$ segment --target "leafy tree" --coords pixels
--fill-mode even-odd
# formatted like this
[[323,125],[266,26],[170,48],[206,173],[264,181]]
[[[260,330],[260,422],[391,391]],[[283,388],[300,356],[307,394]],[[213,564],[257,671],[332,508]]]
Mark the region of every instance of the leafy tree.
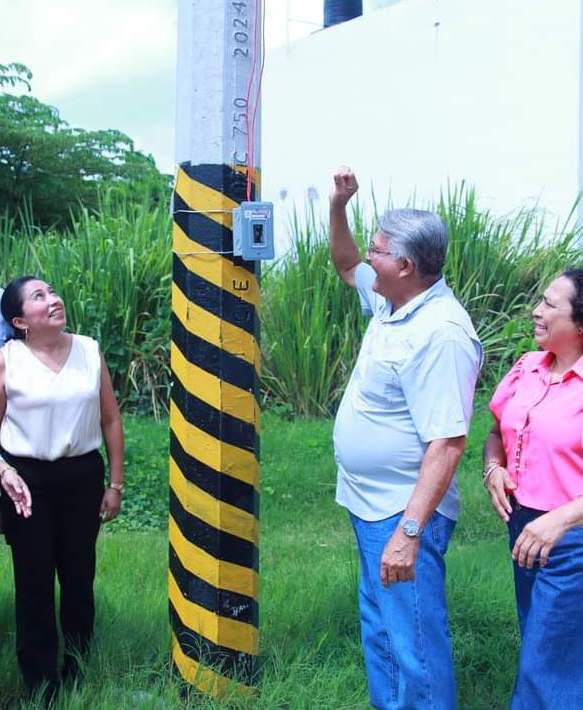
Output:
[[24,84],[29,91],[31,87],[29,82],[32,78],[32,73],[25,65],[18,63],[10,63],[6,65],[0,64],[0,86],[8,85],[14,87],[19,84]]
[[[133,142],[125,133],[114,130],[87,131],[72,127],[61,118],[57,109],[41,102],[29,94],[17,95],[5,92],[0,94],[0,211],[15,215],[21,210],[31,211],[36,225],[46,228],[54,225],[65,226],[81,205],[92,209],[97,207],[99,190],[113,186],[142,200],[144,189],[150,190],[152,200],[157,201],[168,196],[169,177],[159,174],[152,157],[135,150]],[[0,65],[0,85],[15,87],[22,83],[28,88],[32,74],[23,64]]]

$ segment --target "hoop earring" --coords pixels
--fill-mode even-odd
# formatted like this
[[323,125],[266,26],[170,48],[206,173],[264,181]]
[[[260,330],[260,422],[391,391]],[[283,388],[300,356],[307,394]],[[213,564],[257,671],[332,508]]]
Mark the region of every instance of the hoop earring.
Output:
[[26,343],[28,343],[29,335],[29,330],[30,329],[26,328],[24,330],[24,339]]

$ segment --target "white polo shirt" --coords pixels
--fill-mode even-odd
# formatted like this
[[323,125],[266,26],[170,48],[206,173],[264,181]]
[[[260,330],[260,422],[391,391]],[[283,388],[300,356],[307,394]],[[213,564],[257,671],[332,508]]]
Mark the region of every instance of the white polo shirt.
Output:
[[[337,413],[334,431],[335,456],[338,468],[336,501],[358,517],[370,521],[383,519],[404,510],[412,494],[427,446],[435,439],[455,437],[468,434],[475,386],[482,360],[482,348],[468,315],[442,279],[393,313],[391,303],[371,289],[376,274],[368,264],[361,263],[354,272],[363,310],[373,315],[364,337],[357,361]],[[459,513],[459,500],[455,477],[436,510],[455,521]]]

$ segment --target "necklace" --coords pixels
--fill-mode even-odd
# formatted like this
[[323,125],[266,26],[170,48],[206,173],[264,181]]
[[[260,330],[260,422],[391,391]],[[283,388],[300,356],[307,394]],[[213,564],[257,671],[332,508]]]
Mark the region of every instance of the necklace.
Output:
[[549,385],[561,383],[563,381],[564,375],[568,372],[569,368],[561,372],[557,372],[557,364],[556,357],[549,369]]
[[563,376],[551,370],[549,373],[549,384],[552,384],[550,385],[561,383],[563,379]]

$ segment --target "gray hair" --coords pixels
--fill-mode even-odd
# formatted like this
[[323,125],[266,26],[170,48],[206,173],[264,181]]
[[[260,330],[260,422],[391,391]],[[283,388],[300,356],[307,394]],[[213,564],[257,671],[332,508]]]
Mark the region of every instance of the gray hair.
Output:
[[379,228],[390,241],[391,254],[399,258],[409,258],[415,263],[417,271],[422,278],[441,276],[446,257],[448,241],[446,225],[440,216],[433,212],[429,211],[413,209],[395,209],[386,211],[379,220]]

